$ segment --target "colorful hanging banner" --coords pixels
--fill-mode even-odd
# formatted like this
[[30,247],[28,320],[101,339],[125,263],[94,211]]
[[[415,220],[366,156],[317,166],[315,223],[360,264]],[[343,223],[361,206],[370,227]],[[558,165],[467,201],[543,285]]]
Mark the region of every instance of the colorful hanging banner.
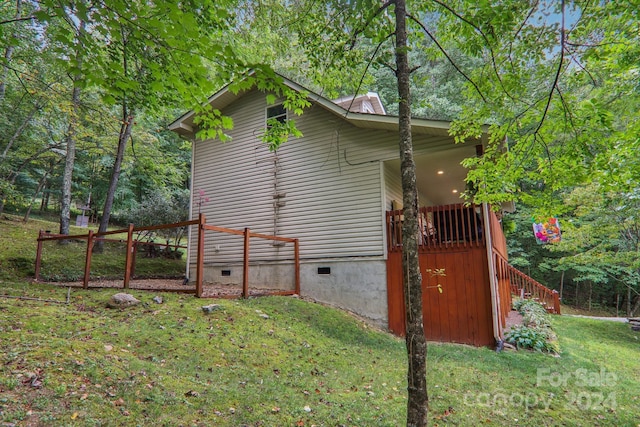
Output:
[[537,243],[541,244],[552,243],[557,243],[561,241],[561,231],[559,222],[557,218],[552,217],[542,222],[533,222],[533,230]]

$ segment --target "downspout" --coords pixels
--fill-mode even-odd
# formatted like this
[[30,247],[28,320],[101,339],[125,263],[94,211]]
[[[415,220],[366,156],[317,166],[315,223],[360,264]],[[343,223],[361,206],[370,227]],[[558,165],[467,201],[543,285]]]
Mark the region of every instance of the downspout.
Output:
[[492,309],[493,335],[496,342],[496,351],[500,352],[504,345],[502,338],[501,324],[498,317],[499,310],[500,306],[499,295],[497,288],[497,278],[495,266],[493,259],[492,240],[488,203],[483,203],[482,206],[484,221],[484,225],[485,241],[488,260],[489,278],[489,282],[491,295]]
[[[190,167],[189,190],[190,195],[189,199],[188,216],[188,220],[193,220],[193,190],[194,172],[194,168],[195,146],[196,138],[195,138],[189,140],[191,143],[191,163]],[[191,232],[193,225],[187,227],[187,246],[186,263],[184,281],[185,285],[189,283],[189,273],[191,249]]]

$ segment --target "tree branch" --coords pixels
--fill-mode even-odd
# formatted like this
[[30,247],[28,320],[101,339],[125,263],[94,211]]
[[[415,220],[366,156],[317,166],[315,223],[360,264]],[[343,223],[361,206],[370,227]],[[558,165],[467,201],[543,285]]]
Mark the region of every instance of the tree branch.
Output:
[[583,71],[587,74],[593,85],[597,87],[598,85],[597,81],[590,71],[584,67],[580,61],[573,54],[569,54],[572,61],[573,62]]
[[471,83],[479,95],[486,104],[487,100],[482,92],[475,82],[470,78],[463,72],[440,44],[437,39],[433,36],[423,23],[419,21],[409,14],[407,14],[407,17],[419,25],[422,29],[436,45],[443,54],[451,64],[467,81]]
[[[384,38],[376,47],[369,60],[361,76],[360,80],[356,89],[355,94],[359,92],[369,67],[373,61],[379,50],[382,45],[390,38],[395,34],[391,33]],[[355,99],[355,95],[347,109],[347,115],[350,110],[352,106]]]
[[537,7],[539,3],[540,2],[536,0],[536,1],[532,6],[529,11],[529,12],[518,28],[512,39],[509,43],[509,55],[508,53],[509,62],[512,66],[512,70],[513,72],[513,68],[512,53],[514,42],[524,27],[524,26],[529,19],[532,15],[534,11]]
[[564,60],[565,44],[564,46],[565,36],[565,1],[563,0],[561,2],[561,21],[560,44],[561,42],[560,51],[560,56],[558,65],[552,86],[548,96],[544,111],[541,119],[535,131],[534,130],[534,135],[538,133],[542,126],[545,120],[549,110],[553,96],[554,91],[557,87],[561,72]]
[[506,89],[499,74],[494,52],[488,37],[486,35],[482,30],[482,29],[455,11],[451,7],[439,0],[432,0],[437,4],[443,7],[460,20],[467,24],[476,30],[481,36],[484,40],[487,47],[490,53],[493,69],[499,83],[504,94],[508,96],[510,99],[515,100]]
[[[19,17],[2,21],[0,21],[0,25],[2,25],[17,22],[27,21],[36,19],[35,16],[28,16],[24,17]],[[49,17],[54,17],[57,15],[53,15]]]
[[[354,48],[356,42],[357,36],[365,30],[367,26],[369,26],[373,19],[379,15],[379,14],[385,10],[391,5],[395,3],[395,0],[388,0],[383,3],[377,10],[372,13],[362,26],[353,33],[351,42],[350,49]],[[389,37],[387,36],[385,40]]]

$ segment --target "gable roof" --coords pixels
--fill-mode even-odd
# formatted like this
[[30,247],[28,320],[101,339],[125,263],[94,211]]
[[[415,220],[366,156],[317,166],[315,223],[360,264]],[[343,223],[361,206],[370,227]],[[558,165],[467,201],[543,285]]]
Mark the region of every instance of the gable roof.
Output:
[[336,104],[350,111],[354,112],[369,113],[373,114],[386,115],[386,111],[378,94],[374,92],[369,92],[365,94],[353,96],[354,95],[347,96],[332,100]]
[[[311,102],[357,127],[362,128],[398,131],[398,116],[384,114],[384,109],[380,103],[381,114],[365,113],[348,111],[342,105],[348,106],[353,97],[344,97],[337,100],[341,105],[307,89],[300,85],[280,75],[284,84],[295,91],[308,93],[307,99]],[[447,121],[412,118],[412,132],[416,134],[422,134],[435,136],[448,137],[451,122]],[[221,110],[255,88],[248,89],[235,93],[230,90],[231,84],[228,84],[210,97],[205,104],[209,104],[215,109]],[[193,138],[198,129],[193,121],[196,113],[192,110],[184,114],[169,125],[169,129],[183,136]]]

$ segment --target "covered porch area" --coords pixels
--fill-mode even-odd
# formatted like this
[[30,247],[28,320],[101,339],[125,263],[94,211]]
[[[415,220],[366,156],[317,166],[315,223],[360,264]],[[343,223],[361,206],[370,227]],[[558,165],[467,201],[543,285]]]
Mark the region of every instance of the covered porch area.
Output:
[[[509,265],[506,240],[500,219],[503,211],[512,211],[514,206],[503,206],[495,212],[489,205],[466,205],[461,195],[466,189],[465,177],[468,171],[461,165],[462,159],[482,155],[483,147],[479,140],[477,144],[459,144],[415,155],[417,185],[419,192],[419,258],[422,277],[422,296],[425,333],[428,340],[460,343],[478,346],[492,346],[504,338],[504,331],[512,304],[512,295],[537,299],[552,313],[559,313],[560,307],[557,292],[551,290]],[[388,326],[393,333],[405,335],[404,276],[402,266],[402,227],[403,217],[399,159],[384,162],[385,196],[388,207],[385,216],[385,234],[387,266]],[[444,275],[435,275],[435,271],[442,271]]]
[[[459,343],[477,346],[493,346],[498,338],[502,339],[508,313],[511,309],[511,291],[508,280],[501,280],[493,262],[495,253],[506,258],[506,243],[497,215],[485,206],[458,204],[423,207],[419,210],[420,235],[419,242],[419,258],[422,277],[422,296],[425,333],[428,340]],[[387,259],[387,285],[389,329],[400,336],[405,334],[405,311],[402,260],[401,230],[403,218],[403,210],[386,211]]]

